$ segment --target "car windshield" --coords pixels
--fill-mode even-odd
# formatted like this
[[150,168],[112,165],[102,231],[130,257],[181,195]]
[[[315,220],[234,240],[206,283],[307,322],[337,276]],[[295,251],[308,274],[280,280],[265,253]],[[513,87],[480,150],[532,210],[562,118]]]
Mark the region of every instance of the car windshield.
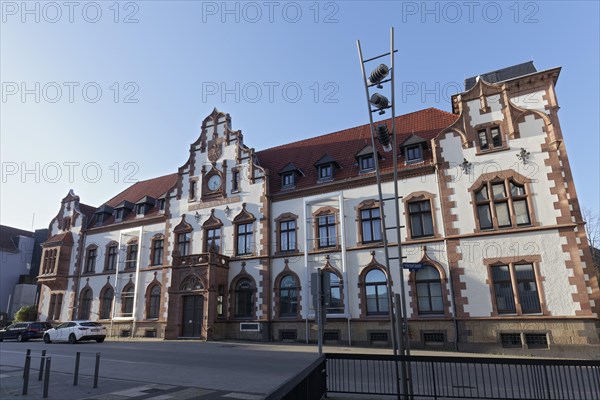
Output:
[[102,325],[102,324],[95,322],[83,322],[79,324],[82,326],[90,326],[101,327]]

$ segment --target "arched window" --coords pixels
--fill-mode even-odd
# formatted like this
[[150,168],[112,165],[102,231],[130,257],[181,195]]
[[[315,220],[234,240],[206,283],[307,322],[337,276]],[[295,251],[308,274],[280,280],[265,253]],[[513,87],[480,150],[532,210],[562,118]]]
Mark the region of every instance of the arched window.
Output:
[[365,289],[366,307],[367,315],[384,315],[389,313],[389,307],[386,275],[379,269],[372,269],[365,275]]
[[195,275],[191,275],[186,278],[181,285],[180,290],[183,291],[190,291],[203,290],[204,288],[202,282],[199,278],[199,277]]
[[147,307],[147,319],[154,319],[159,317],[160,298],[161,294],[161,290],[160,285],[156,284],[151,288],[149,295],[149,299]]
[[416,272],[415,276],[418,310],[419,314],[436,314],[443,313],[444,309],[442,292],[442,288],[439,271],[435,267],[428,265]]
[[101,297],[100,314],[100,319],[109,319],[111,316],[112,304],[114,296],[114,291],[112,287],[107,287],[103,292]]
[[280,306],[279,312],[280,316],[297,316],[298,308],[298,289],[296,283],[296,281],[292,275],[286,275],[281,279],[279,292]]
[[93,300],[93,295],[92,291],[89,287],[85,289],[81,292],[80,302],[79,319],[88,319],[90,318],[92,302]]
[[133,308],[135,288],[133,284],[129,284],[124,287],[121,295],[121,299],[122,317],[133,317]]
[[253,287],[252,282],[248,279],[244,278],[237,283],[235,287],[235,317],[252,317],[253,313],[253,303],[252,299],[253,295]]
[[327,314],[338,314],[344,312],[344,305],[342,299],[342,290],[343,288],[342,283],[339,277],[335,272],[329,271],[324,271],[324,274],[327,274],[326,280],[328,276],[329,282],[329,291],[326,295],[329,299],[329,303],[327,307]]

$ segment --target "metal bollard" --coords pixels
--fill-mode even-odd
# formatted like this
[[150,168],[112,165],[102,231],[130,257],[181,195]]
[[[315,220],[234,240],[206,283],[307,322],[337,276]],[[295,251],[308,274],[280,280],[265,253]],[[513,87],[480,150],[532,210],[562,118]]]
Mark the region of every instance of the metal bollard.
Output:
[[30,368],[31,356],[27,354],[25,362],[24,371],[23,384],[22,395],[27,395]]
[[98,377],[100,361],[100,353],[96,353],[95,371],[94,374],[94,381],[93,388],[97,388],[98,384]]
[[[27,362],[27,357],[30,357],[31,351],[31,349],[27,349],[26,356],[26,360]],[[25,377],[25,368],[23,374],[23,380]]]
[[50,375],[51,359],[51,357],[48,357],[46,361],[46,368],[43,386],[43,398],[47,398],[48,396],[48,391]]
[[80,361],[80,352],[77,352],[76,355],[75,365],[74,378],[73,385],[76,386],[77,386],[78,382],[78,377]]
[[39,371],[38,380],[41,381],[43,377],[43,374],[46,357],[46,350],[42,350],[42,352],[40,362],[40,366]]

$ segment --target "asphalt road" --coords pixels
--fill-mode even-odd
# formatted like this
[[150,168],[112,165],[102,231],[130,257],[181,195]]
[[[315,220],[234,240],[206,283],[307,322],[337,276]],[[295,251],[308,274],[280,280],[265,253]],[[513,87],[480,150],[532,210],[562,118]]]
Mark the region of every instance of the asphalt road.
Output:
[[100,353],[99,386],[106,391],[108,385],[120,390],[148,385],[166,385],[170,388],[175,387],[198,388],[226,392],[247,393],[251,399],[251,394],[266,394],[302,370],[317,357],[316,348],[258,344],[187,341],[147,341],[105,342],[101,344],[85,342],[72,345],[65,343],[46,344],[40,341],[31,341],[23,343],[5,342],[0,343],[0,365],[8,372],[1,374],[0,387],[2,395],[7,395],[10,388],[18,383],[18,388],[12,387],[11,396],[20,389],[21,381],[9,383],[9,379],[21,374],[27,349],[32,349],[32,369],[30,381],[36,383],[41,352],[44,348],[52,361],[52,375],[50,392],[55,394],[54,398],[83,398],[78,393],[59,395],[60,388],[52,381],[71,382],[75,363],[76,351],[81,353],[80,374],[88,380],[93,376],[96,353]]

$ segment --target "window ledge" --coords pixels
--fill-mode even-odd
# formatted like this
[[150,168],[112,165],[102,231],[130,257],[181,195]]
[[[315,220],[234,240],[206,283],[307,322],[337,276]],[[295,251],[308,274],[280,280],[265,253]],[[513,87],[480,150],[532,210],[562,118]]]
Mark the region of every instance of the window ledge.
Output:
[[487,150],[482,150],[478,148],[475,154],[477,156],[485,155],[487,154],[499,152],[509,150],[511,149],[508,147],[498,147],[500,148],[495,148]]

